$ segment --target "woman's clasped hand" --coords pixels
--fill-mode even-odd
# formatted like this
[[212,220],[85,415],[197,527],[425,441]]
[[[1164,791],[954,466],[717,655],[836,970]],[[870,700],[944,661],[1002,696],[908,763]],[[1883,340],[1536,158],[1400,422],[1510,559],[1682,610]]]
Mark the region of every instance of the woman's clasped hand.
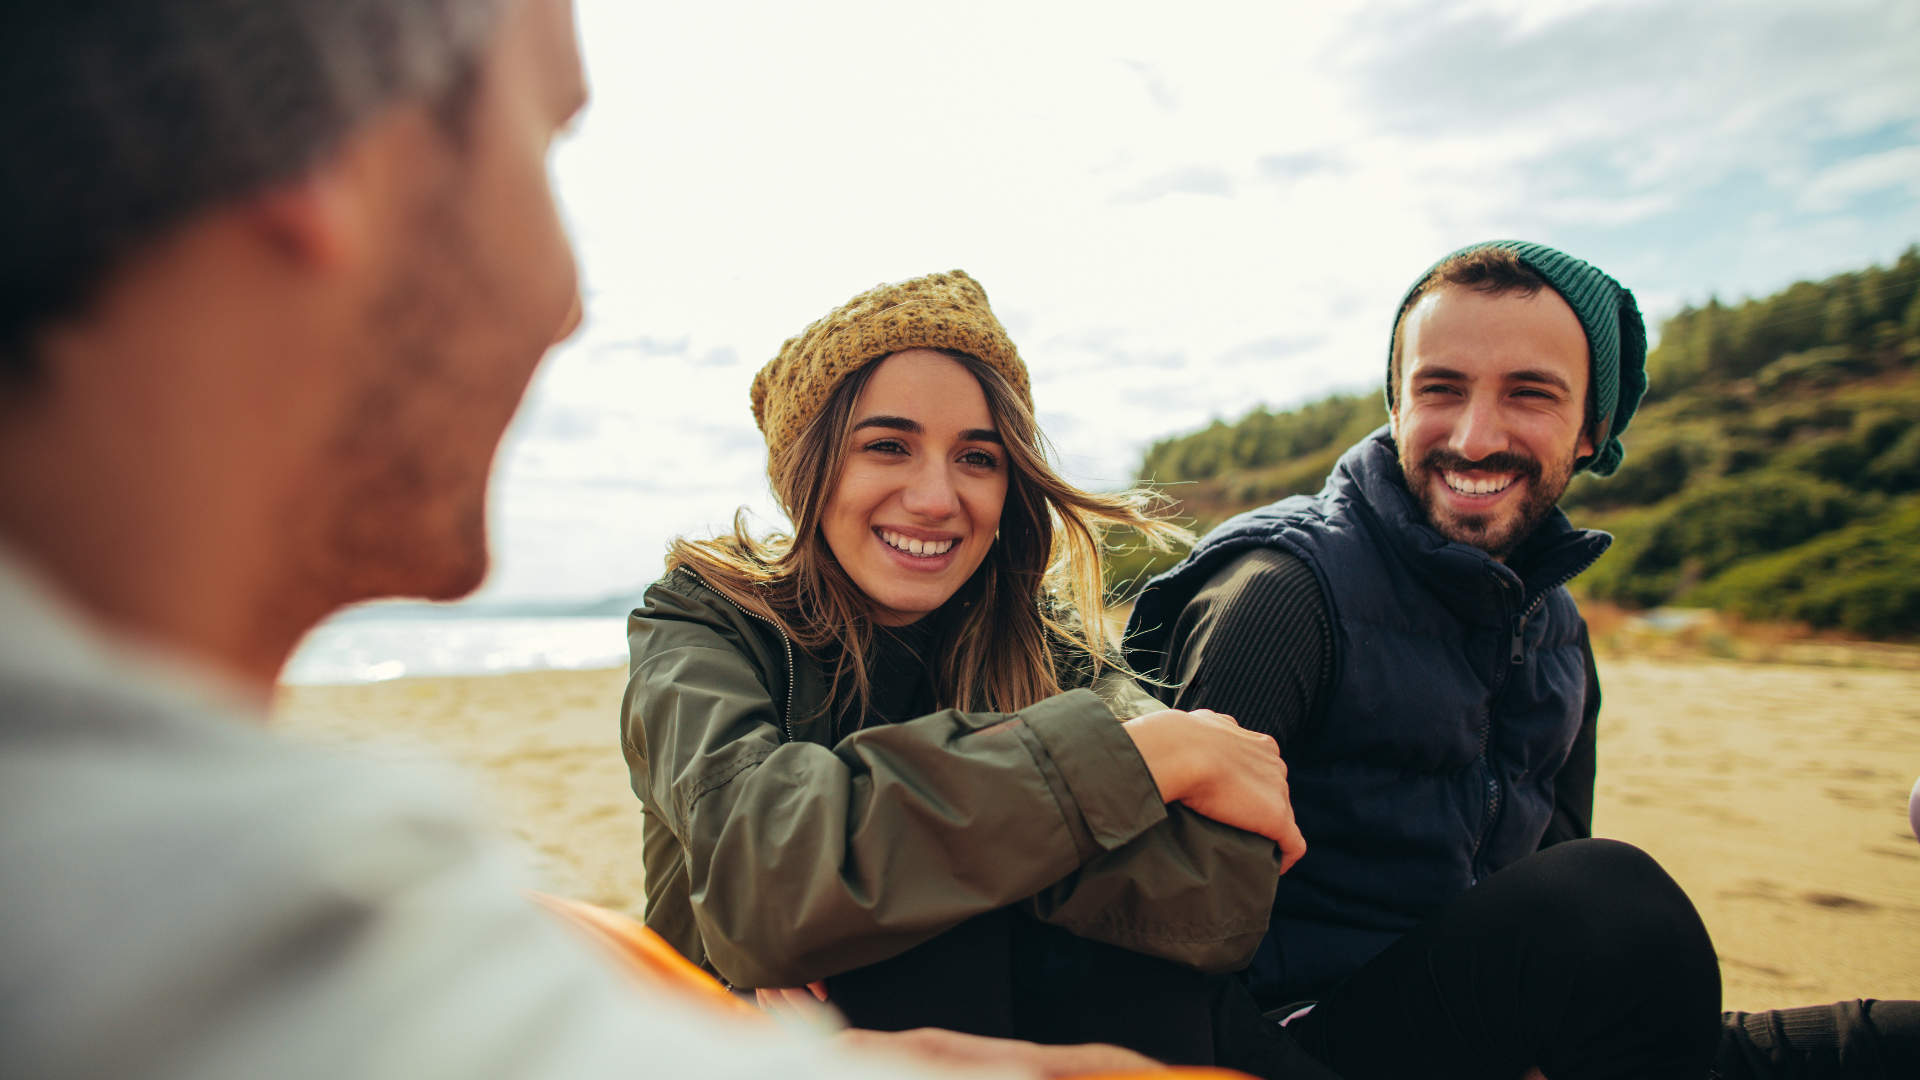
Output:
[[1272,737],[1242,728],[1230,717],[1204,708],[1190,712],[1168,709],[1129,719],[1124,725],[1166,802],[1178,802],[1209,818],[1268,837],[1281,846],[1283,874],[1305,853],[1307,845],[1294,819],[1286,778],[1287,768]]

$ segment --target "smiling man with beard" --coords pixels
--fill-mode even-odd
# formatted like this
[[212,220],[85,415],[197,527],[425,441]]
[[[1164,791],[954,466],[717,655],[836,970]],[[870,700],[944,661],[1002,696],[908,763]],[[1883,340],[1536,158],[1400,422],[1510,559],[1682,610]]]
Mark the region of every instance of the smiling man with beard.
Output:
[[1275,1019],[1320,1002],[1287,1029],[1324,1063],[1352,1078],[1350,1046],[1393,1044],[1407,1075],[1451,1075],[1458,1058],[1513,1076],[1533,1065],[1547,1077],[1701,1075],[1718,1039],[1716,1067],[1724,1077],[1897,1075],[1916,1045],[1920,1007],[1908,1002],[1863,1002],[1726,1017],[1724,1038],[1710,1018],[1720,991],[1704,929],[1679,888],[1650,858],[1624,844],[1590,838],[1600,689],[1586,627],[1565,585],[1604,554],[1612,537],[1572,526],[1556,505],[1576,472],[1610,476],[1624,457],[1620,439],[1645,390],[1645,329],[1632,294],[1594,266],[1543,245],[1502,240],[1461,249],[1422,274],[1400,304],[1388,353],[1388,423],[1343,454],[1320,494],[1291,497],[1224,522],[1142,592],[1129,623],[1128,658],[1139,671],[1168,680],[1170,705],[1221,711],[1279,741],[1307,853],[1280,882],[1268,933],[1244,979],[1256,1002]]
[[[1622,457],[1617,437],[1643,391],[1644,329],[1630,293],[1590,265],[1540,245],[1503,242],[1466,248],[1428,270],[1402,300],[1389,353],[1389,423],[1346,452],[1319,496],[1290,498],[1229,520],[1204,538],[1184,563],[1149,583],[1132,613],[1127,652],[1136,669],[1168,680],[1182,706],[1220,708],[1280,742],[1308,852],[1281,881],[1268,933],[1244,979],[1261,1009],[1292,1013],[1304,1001],[1327,1000],[1288,1029],[1335,1071],[1353,1076],[1353,1044],[1403,1039],[1405,1074],[1454,1075],[1455,1061],[1500,1062],[1515,1075],[1699,1075],[1711,1050],[1719,986],[1705,932],[1681,891],[1643,852],[1589,836],[1597,694],[1584,626],[1564,585],[1607,549],[1608,536],[1573,528],[1554,506],[1575,470],[1610,473]],[[1574,970],[1593,914],[1623,903],[1628,892],[1662,900],[1634,928],[1608,930],[1619,967],[1586,978],[1587,991],[1528,982],[1533,965]],[[1586,1002],[1616,1021],[1564,1029],[1482,992],[1493,984],[1580,1014],[1581,993],[1624,991],[1618,1003]],[[1381,1015],[1428,1017],[1425,1025],[1379,1024]],[[1580,840],[1495,877],[1543,847]]]
[[1129,625],[1129,655],[1138,668],[1175,682],[1181,706],[1219,708],[1277,739],[1289,761],[1310,852],[1282,884],[1270,931],[1248,981],[1264,1006],[1317,997],[1455,896],[1528,853],[1590,834],[1598,687],[1584,624],[1564,586],[1604,553],[1612,538],[1572,527],[1555,506],[1576,471],[1611,474],[1624,455],[1619,439],[1644,389],[1645,329],[1630,292],[1590,265],[1542,245],[1498,241],[1457,251],[1421,275],[1400,304],[1388,353],[1389,422],[1344,454],[1320,495],[1286,499],[1227,521],[1203,539],[1184,563],[1147,585]]
[[1438,276],[1441,285],[1451,284],[1446,274],[1470,279],[1449,288],[1423,282],[1403,314],[1390,374],[1394,397],[1392,429],[1407,487],[1429,525],[1448,540],[1480,549],[1504,563],[1553,511],[1576,470],[1593,461],[1595,426],[1584,331],[1573,309],[1504,248],[1483,248]]

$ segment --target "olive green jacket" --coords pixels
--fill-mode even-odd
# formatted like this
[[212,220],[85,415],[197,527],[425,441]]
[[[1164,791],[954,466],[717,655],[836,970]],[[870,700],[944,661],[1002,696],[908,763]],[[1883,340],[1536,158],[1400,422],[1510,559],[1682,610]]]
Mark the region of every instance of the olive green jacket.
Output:
[[1074,933],[1213,973],[1244,967],[1266,928],[1278,878],[1279,852],[1271,841],[1163,803],[1144,762],[1116,719],[1164,708],[1117,672],[1012,714],[946,711],[857,733],[830,744],[827,673],[770,622],[748,614],[683,567],[654,584],[629,619],[631,677],[623,705],[624,751],[643,811],[647,923],[683,953],[741,987],[793,987],[895,956],[975,915],[1025,900],[1035,915]]

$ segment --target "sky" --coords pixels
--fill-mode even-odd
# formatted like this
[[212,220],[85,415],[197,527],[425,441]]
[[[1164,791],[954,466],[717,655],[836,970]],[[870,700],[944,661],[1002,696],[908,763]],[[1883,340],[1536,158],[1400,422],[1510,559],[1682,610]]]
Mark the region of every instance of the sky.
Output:
[[777,525],[747,394],[754,372],[809,323],[870,285],[961,267],[983,283],[1032,372],[1037,411],[1068,475],[1093,488],[1124,486],[1151,442],[1265,405],[1276,409],[1378,384],[1396,301],[1430,262],[1468,242],[1506,237],[1545,241],[1602,267],[1635,291],[1651,322],[1713,295],[1728,300],[1891,259],[1920,238],[1920,10],[1908,0],[1384,1],[1365,3],[906,2],[688,3],[577,0],[592,102],[552,159],[557,190],[580,255],[588,318],[545,362],[496,462],[492,511],[497,564],[482,595],[495,599],[590,599],[637,591],[660,574],[668,540],[725,528],[743,505],[759,530]]

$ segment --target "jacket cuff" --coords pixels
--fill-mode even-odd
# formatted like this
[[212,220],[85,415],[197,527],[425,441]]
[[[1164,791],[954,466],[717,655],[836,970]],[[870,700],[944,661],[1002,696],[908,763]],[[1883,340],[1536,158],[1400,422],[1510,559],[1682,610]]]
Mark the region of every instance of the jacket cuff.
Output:
[[1065,787],[1062,803],[1077,841],[1088,842],[1105,852],[1124,845],[1167,817],[1163,799],[1134,743],[1100,697],[1088,689],[1077,689],[1040,701],[1018,713],[1038,759],[1051,766],[1049,780]]

